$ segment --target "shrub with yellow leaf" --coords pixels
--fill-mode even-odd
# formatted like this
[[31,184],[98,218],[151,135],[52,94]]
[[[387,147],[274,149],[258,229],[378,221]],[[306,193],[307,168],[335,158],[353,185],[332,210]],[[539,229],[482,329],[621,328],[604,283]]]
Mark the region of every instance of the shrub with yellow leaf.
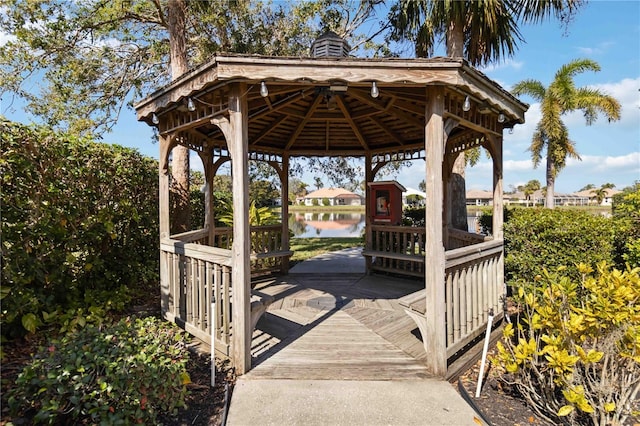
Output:
[[[502,380],[515,386],[534,410],[546,419],[559,424],[617,425],[638,414],[637,400],[640,389],[640,269],[628,267],[623,271],[612,269],[604,262],[597,266],[597,271],[584,264],[577,265],[573,272],[563,267],[552,273],[545,270],[533,283],[520,282],[515,285],[513,300],[519,310],[513,321],[504,327],[502,340],[498,344],[493,363],[502,373]],[[577,271],[581,280],[573,279]]]

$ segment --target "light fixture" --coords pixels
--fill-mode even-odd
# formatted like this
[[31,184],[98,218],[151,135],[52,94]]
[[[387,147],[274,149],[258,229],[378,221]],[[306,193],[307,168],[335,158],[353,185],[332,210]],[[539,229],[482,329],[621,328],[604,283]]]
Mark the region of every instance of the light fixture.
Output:
[[513,134],[514,130],[514,129],[515,128],[511,127],[508,132],[509,134]]
[[462,107],[463,111],[468,112],[471,108],[470,100],[469,96],[466,96]]
[[504,123],[505,121],[505,115],[501,112],[500,114],[499,112],[498,118],[498,122],[500,123]]
[[327,99],[327,109],[331,111],[335,110],[337,107],[337,101],[334,94],[331,93],[331,94],[327,96],[326,101]]
[[262,97],[266,97],[269,96],[269,93],[267,85],[266,85],[265,81],[262,81],[260,87],[260,94]]
[[158,116],[154,113],[152,113],[152,115],[151,120],[154,125],[158,125],[159,124],[159,120]]
[[187,100],[187,109],[192,112],[195,111],[196,108],[194,103],[191,97],[190,96]]
[[375,81],[374,82],[373,80],[370,94],[372,98],[377,98],[379,95],[379,91],[377,85]]

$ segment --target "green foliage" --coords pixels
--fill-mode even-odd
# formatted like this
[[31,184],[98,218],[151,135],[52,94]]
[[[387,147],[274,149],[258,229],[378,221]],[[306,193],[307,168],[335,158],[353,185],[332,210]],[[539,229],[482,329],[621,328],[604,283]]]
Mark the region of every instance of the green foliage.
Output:
[[640,183],[636,183],[634,186],[627,189],[622,193],[614,195],[612,210],[613,216],[618,226],[619,232],[616,239],[616,263],[619,264],[625,262],[636,266],[640,265]]
[[36,423],[59,424],[157,424],[158,413],[170,413],[179,407],[185,407],[186,385],[189,381],[186,365],[189,356],[185,344],[185,334],[176,326],[161,320],[150,317],[144,319],[124,319],[114,325],[103,328],[88,326],[74,334],[70,334],[42,349],[28,366],[20,374],[8,398],[10,408],[14,416],[29,416]]
[[312,198],[312,206],[319,206],[319,202],[317,198]]
[[[532,283],[542,269],[554,270],[561,266],[583,262],[593,266],[602,261],[612,263],[614,248],[613,242],[617,231],[611,219],[578,210],[528,208],[511,210],[504,225],[505,251],[505,274],[508,282],[522,279]],[[579,278],[576,274],[575,279]]]
[[[592,424],[597,425],[624,424],[625,419],[632,414],[635,397],[640,389],[640,268],[628,269],[623,272],[611,268],[603,261],[598,265],[596,274],[591,267],[580,263],[571,274],[569,269],[559,268],[557,273],[544,272],[535,281],[519,282],[514,297],[518,312],[517,322],[506,324],[494,363],[505,373],[504,380],[514,385],[536,412],[557,424]],[[577,280],[571,277],[580,276]]]
[[275,187],[273,183],[268,181],[262,180],[251,180],[250,183],[249,192],[250,200],[254,203],[259,207],[264,207],[272,205],[274,199],[280,199],[280,193]]
[[64,324],[73,320],[82,308],[81,316],[89,316],[89,306],[94,310],[122,308],[137,287],[157,278],[158,229],[157,162],[133,150],[55,133],[43,127],[29,127],[2,120],[0,124],[0,137],[3,153],[0,162],[2,193],[2,312],[0,316],[3,336],[14,336],[34,331],[44,323]]
[[402,223],[406,226],[425,227],[425,207],[417,207],[415,208],[405,208],[403,211]]
[[325,206],[329,206],[331,204],[329,199],[325,197],[322,200],[322,205]]
[[[255,202],[253,200],[250,204],[248,213],[250,225],[256,226],[278,224],[280,219],[278,215],[273,212],[269,207],[257,207]],[[233,210],[231,205],[224,209],[225,213],[218,217],[218,220],[225,225],[231,227],[233,226]]]
[[[0,31],[8,36],[0,51],[0,94],[11,93],[23,99],[29,111],[49,125],[79,133],[102,133],[114,124],[128,99],[139,98],[168,82],[170,67],[169,26],[176,22],[170,18],[166,1],[139,0],[84,1],[74,2],[55,0],[3,0],[0,18]],[[186,24],[184,28],[188,67],[193,67],[210,60],[215,52],[296,56],[306,53],[311,43],[326,26],[349,39],[355,48],[374,38],[356,32],[375,15],[373,8],[381,0],[372,0],[356,3],[349,1],[306,0],[302,1],[185,1]],[[374,52],[383,49],[381,45],[368,44]]]

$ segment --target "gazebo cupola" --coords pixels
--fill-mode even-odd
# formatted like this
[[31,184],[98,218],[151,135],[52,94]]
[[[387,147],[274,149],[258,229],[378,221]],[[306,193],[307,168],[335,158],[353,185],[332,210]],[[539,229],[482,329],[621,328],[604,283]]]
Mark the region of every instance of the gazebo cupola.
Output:
[[319,36],[312,44],[310,50],[311,57],[318,58],[336,58],[349,56],[350,48],[349,44],[342,38],[332,31],[327,31]]

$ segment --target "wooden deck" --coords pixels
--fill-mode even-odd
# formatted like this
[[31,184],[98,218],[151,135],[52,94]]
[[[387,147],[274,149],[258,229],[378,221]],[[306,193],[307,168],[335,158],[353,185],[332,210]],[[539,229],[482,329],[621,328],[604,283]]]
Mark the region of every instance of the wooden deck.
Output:
[[291,275],[275,278],[258,284],[254,289],[277,299],[258,323],[252,339],[252,363],[255,367],[247,374],[247,378],[349,380],[407,380],[431,377],[423,361],[427,357],[416,326],[396,300],[425,286],[423,282],[390,278],[385,276],[339,275],[312,275]]

